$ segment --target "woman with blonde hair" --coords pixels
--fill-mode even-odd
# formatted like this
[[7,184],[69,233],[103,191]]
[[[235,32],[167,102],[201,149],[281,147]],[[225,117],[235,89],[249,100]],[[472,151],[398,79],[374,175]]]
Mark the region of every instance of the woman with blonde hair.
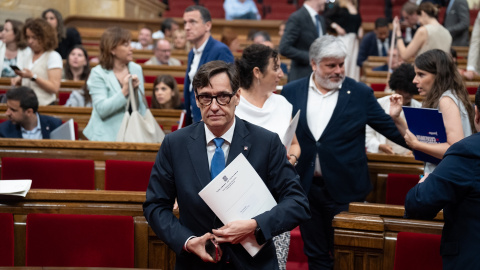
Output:
[[[94,141],[115,141],[123,119],[129,93],[129,80],[131,79],[134,88],[144,94],[144,81],[142,67],[133,62],[133,50],[130,45],[131,39],[131,35],[129,31],[118,27],[110,27],[103,33],[100,43],[100,64],[93,68],[87,81],[87,85],[91,95],[93,108],[90,120],[83,132],[88,139]],[[144,102],[139,102],[139,110],[141,114],[145,114],[146,108]]]
[[422,26],[418,28],[411,42],[406,47],[403,40],[398,16],[394,18],[393,24],[396,31],[396,43],[400,57],[406,61],[429,50],[435,49],[439,49],[449,54],[452,42],[452,38],[450,32],[438,22],[437,18],[438,14],[438,8],[430,2],[422,2],[417,9],[418,19]]
[[179,29],[178,29],[174,31],[172,36],[173,42],[173,50],[183,50],[187,52],[189,52],[191,48],[191,46],[190,42],[188,42],[186,38],[186,34],[185,30]]

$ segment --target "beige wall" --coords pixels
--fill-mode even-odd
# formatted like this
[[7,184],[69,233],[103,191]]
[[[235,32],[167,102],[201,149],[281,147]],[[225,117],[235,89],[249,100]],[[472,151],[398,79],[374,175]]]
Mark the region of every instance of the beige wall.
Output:
[[80,15],[106,17],[121,17],[143,19],[153,19],[158,18],[158,14],[165,9],[165,5],[157,0],[0,0],[0,25],[8,18],[11,19],[24,20],[31,17],[37,17],[41,16],[42,11],[48,8],[54,8],[60,11],[65,19],[70,15]]

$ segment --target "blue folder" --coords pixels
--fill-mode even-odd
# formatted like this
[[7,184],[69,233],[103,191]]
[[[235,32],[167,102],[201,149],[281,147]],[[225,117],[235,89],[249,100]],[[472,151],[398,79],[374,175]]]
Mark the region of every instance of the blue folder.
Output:
[[[437,109],[423,108],[415,108],[403,106],[403,109],[409,130],[416,136],[419,141],[429,143],[443,143],[447,141],[446,133],[442,115]],[[417,150],[413,150],[413,153],[416,160],[437,164],[442,160]]]

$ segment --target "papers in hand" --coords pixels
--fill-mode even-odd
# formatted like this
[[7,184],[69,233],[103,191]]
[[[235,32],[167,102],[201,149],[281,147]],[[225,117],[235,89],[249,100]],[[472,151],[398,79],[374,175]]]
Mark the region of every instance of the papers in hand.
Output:
[[[442,115],[437,109],[423,108],[416,108],[403,106],[403,109],[409,130],[415,135],[420,142],[431,143],[435,144],[438,143],[443,143],[447,140],[445,128]],[[417,150],[413,150],[413,152],[415,159],[436,164],[438,164],[441,160],[432,156]]]
[[286,146],[287,150],[287,154],[289,150],[292,143],[293,138],[295,134],[296,129],[298,124],[300,114],[300,110],[298,110],[296,114],[292,120],[282,140],[283,145]]
[[0,195],[4,195],[19,196],[25,197],[31,186],[32,180],[0,180]]
[[[199,193],[200,196],[216,215],[224,224],[238,220],[247,220],[272,209],[277,203],[263,181],[252,166],[241,153],[236,158],[205,187]],[[260,250],[262,246],[258,245],[253,235],[241,242],[242,245],[252,257]]]

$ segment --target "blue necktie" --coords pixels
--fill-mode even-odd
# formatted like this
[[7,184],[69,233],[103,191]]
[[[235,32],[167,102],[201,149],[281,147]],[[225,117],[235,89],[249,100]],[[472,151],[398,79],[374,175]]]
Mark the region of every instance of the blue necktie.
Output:
[[215,152],[212,159],[211,164],[211,179],[214,179],[225,167],[225,156],[222,148],[220,147],[224,144],[224,139],[222,138],[214,138],[213,140],[216,146]]
[[385,43],[382,42],[381,48],[382,46],[381,50],[382,48],[382,56],[387,56],[387,52],[385,47]]
[[320,38],[321,34],[321,29],[320,31],[321,27],[320,29],[321,26],[320,21],[320,17],[319,14],[315,15],[316,21],[316,23],[317,31],[319,35]]

